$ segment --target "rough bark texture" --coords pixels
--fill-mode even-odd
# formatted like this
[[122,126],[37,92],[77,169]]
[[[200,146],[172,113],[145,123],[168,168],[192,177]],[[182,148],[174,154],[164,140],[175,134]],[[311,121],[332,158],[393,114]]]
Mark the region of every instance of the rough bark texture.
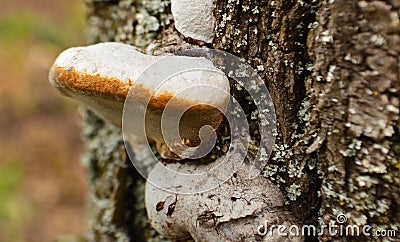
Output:
[[156,232],[150,228],[144,205],[144,189],[145,181],[136,171],[129,159],[125,151],[121,131],[114,126],[106,123],[98,118],[91,112],[85,110],[83,115],[84,119],[83,130],[83,135],[86,145],[86,151],[82,159],[84,164],[88,171],[89,187],[89,221],[92,232],[90,241],[133,241],[143,241],[147,238],[156,241],[158,236]]
[[[286,195],[288,207],[305,224],[315,223],[317,218],[327,224],[331,221],[335,221],[338,214],[345,213],[348,218],[347,224],[360,225],[370,225],[376,229],[392,229],[398,232],[400,219],[398,207],[399,185],[399,155],[398,151],[399,137],[399,15],[399,1],[264,1],[260,3],[253,1],[217,1],[217,38],[213,45],[243,57],[259,69],[269,87],[278,116],[279,134],[275,153],[265,171],[265,175],[278,184]],[[319,240],[331,240],[330,236],[322,236]]]
[[[322,198],[321,209],[322,218],[325,223],[335,219],[336,214],[343,213],[347,215],[349,224],[370,225],[376,229],[393,229],[399,232],[400,226],[400,206],[399,147],[400,142],[399,129],[400,65],[399,60],[400,48],[399,1],[350,1],[336,0],[323,2],[319,11],[319,25],[310,36],[309,49],[314,61],[313,79],[309,84],[308,96],[312,96],[314,107],[311,112],[310,129],[316,131],[322,145],[309,151],[317,154],[323,167],[323,181],[320,194]],[[327,241],[328,237],[321,238]]]
[[311,73],[310,68],[312,64],[307,52],[307,35],[314,22],[317,8],[315,3],[298,1],[217,1],[216,15],[217,19],[215,48],[219,48],[242,57],[249,61],[254,68],[256,68],[268,87],[275,106],[278,122],[278,135],[275,147],[275,154],[264,172],[265,176],[277,184],[286,195],[286,202],[300,219],[309,224],[315,222],[319,199],[315,196],[320,184],[317,173],[317,169],[310,169],[310,164],[315,166],[315,158],[306,154],[302,148],[295,146],[296,142],[303,139],[302,135],[306,120],[299,120],[298,113],[305,96],[305,84]]
[[[215,12],[216,26],[214,42],[211,47],[223,50],[244,58],[257,70],[267,85],[273,99],[278,119],[278,135],[273,156],[264,171],[264,176],[278,186],[285,196],[285,210],[292,212],[302,224],[328,223],[341,213],[347,214],[349,224],[361,225],[368,224],[377,229],[395,229],[399,235],[400,223],[400,181],[399,174],[400,140],[399,101],[400,92],[399,69],[400,36],[399,12],[400,2],[396,0],[378,1],[333,0],[327,1],[288,1],[284,0],[250,1],[217,0]],[[89,112],[84,115],[85,121],[83,130],[87,148],[83,161],[89,172],[91,221],[95,241],[153,241],[162,240],[149,227],[144,208],[144,182],[135,172],[125,153],[120,130],[99,120]],[[87,0],[89,31],[92,42],[119,41],[145,47],[157,39],[149,49],[152,54],[173,44],[177,49],[189,46],[186,42],[200,44],[189,40],[185,40],[171,27],[172,19],[168,0],[151,0],[95,1]],[[366,239],[336,236],[334,240]],[[320,236],[321,241],[333,240],[328,236]],[[240,98],[240,91],[234,90]],[[367,238],[377,241],[381,238]]]

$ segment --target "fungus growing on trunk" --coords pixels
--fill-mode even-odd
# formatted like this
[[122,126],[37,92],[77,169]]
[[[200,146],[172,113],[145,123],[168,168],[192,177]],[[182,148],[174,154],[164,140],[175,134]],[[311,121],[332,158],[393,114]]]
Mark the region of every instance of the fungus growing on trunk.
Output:
[[[158,232],[167,238],[172,240],[189,238],[199,241],[303,241],[303,236],[283,236],[278,233],[278,227],[268,227],[268,223],[283,224],[287,227],[298,224],[293,215],[283,209],[283,195],[279,188],[267,179],[259,176],[261,160],[265,162],[269,156],[274,142],[275,118],[273,105],[266,88],[256,71],[247,66],[244,61],[236,60],[234,56],[226,53],[201,53],[208,57],[213,54],[218,58],[212,59],[227,66],[224,72],[215,67],[212,61],[203,57],[173,56],[151,56],[140,53],[133,46],[117,43],[104,43],[91,46],[72,48],[65,51],[57,58],[49,73],[50,82],[64,94],[80,101],[106,121],[123,128],[123,136],[136,136],[132,147],[127,146],[128,156],[130,147],[134,152],[132,162],[142,176],[147,178],[145,196],[146,209],[151,223]],[[156,142],[158,151],[162,156],[176,160],[186,158],[191,151],[192,146],[201,146],[204,140],[212,140],[212,136],[204,136],[203,128],[208,127],[207,131],[213,132],[221,123],[225,111],[225,117],[229,123],[231,131],[231,146],[226,153],[212,162],[170,162],[166,164],[156,163],[156,158],[147,144],[147,140]],[[240,81],[263,113],[263,123],[259,131],[261,136],[259,161],[253,163],[247,155],[250,136],[246,115],[237,102],[231,100],[229,82],[226,76]]]
[[[120,43],[104,43],[85,47],[71,48],[61,53],[51,68],[49,75],[50,82],[65,95],[77,99],[86,105],[100,117],[117,126],[121,127],[124,104],[127,97],[132,108],[138,107],[146,109],[145,137],[136,137],[141,142],[152,141],[156,142],[158,151],[163,157],[173,159],[182,159],[169,149],[175,144],[166,145],[161,126],[162,115],[170,100],[174,101],[167,107],[175,114],[183,114],[179,124],[179,131],[180,139],[174,141],[178,147],[181,143],[192,147],[200,144],[199,132],[203,126],[209,126],[215,129],[221,123],[223,116],[222,112],[226,109],[229,102],[229,82],[226,76],[220,71],[207,59],[200,57],[172,56],[151,56],[140,53],[132,46]],[[168,58],[166,62],[171,64],[162,67],[173,69],[178,65],[196,66],[194,70],[169,77],[160,83],[151,79],[161,77],[162,70],[155,70],[150,78],[142,78],[141,83],[136,83],[137,77],[149,66],[164,58]],[[133,130],[143,129],[142,122],[129,123]],[[208,86],[213,88],[203,88]]]

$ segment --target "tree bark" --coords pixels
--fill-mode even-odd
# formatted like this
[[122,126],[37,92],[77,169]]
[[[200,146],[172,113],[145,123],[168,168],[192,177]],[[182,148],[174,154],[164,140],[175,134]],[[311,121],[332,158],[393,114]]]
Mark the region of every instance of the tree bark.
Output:
[[[336,221],[336,215],[345,214],[348,219],[347,224],[371,226],[375,229],[393,229],[399,237],[400,221],[400,141],[400,122],[399,117],[400,77],[400,26],[399,15],[400,1],[394,0],[379,1],[309,0],[292,1],[276,0],[257,1],[245,0],[216,0],[214,14],[216,21],[215,36],[212,46],[185,38],[174,30],[169,0],[138,0],[102,1],[86,0],[90,42],[120,41],[144,48],[152,44],[147,50],[153,54],[187,48],[196,45],[223,50],[243,58],[258,71],[268,88],[274,103],[277,116],[278,134],[273,155],[263,171],[264,177],[278,186],[284,196],[285,205],[282,209],[294,215],[301,224],[314,225]],[[164,240],[150,227],[144,205],[144,181],[134,169],[125,152],[120,130],[100,120],[89,111],[84,111],[83,135],[87,146],[83,160],[88,172],[91,229],[94,241],[160,241]],[[326,234],[322,236],[307,236],[306,240],[336,241],[359,240],[381,240],[376,238],[332,236]],[[233,91],[239,98],[245,95],[233,87]],[[251,113],[255,108],[249,105],[246,110]],[[397,238],[386,238],[393,241]]]

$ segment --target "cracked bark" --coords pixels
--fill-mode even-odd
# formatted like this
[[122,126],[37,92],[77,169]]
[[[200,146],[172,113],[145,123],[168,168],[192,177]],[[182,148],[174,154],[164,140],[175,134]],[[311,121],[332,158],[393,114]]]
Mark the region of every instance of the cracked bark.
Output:
[[[399,63],[400,42],[399,19],[400,2],[396,0],[378,1],[304,1],[255,1],[243,0],[239,1],[217,0],[215,12],[216,22],[215,39],[211,47],[223,50],[244,58],[257,70],[267,85],[275,105],[279,125],[275,151],[264,172],[265,177],[277,185],[284,195],[285,205],[282,209],[295,215],[301,224],[318,224],[318,220],[328,223],[336,220],[336,214],[345,213],[348,217],[348,224],[363,225],[367,224],[376,228],[396,230],[399,235],[400,219],[399,203],[400,185],[399,171],[400,143],[399,98],[400,94]],[[162,240],[149,226],[144,206],[144,182],[136,173],[126,156],[120,132],[117,128],[104,123],[89,112],[85,112],[83,130],[87,147],[84,162],[89,174],[89,191],[91,227],[94,241],[153,241]],[[92,42],[119,41],[131,43],[143,48],[158,38],[154,52],[172,44],[181,48],[188,41],[174,31],[170,24],[171,15],[168,1],[155,0],[149,1],[87,1],[89,31]],[[323,241],[365,240],[367,238],[331,237],[325,235],[318,238]],[[314,236],[306,240],[316,240]],[[368,238],[376,241],[380,238]],[[250,112],[253,107],[246,107]]]
[[[399,63],[400,38],[399,17],[399,1],[373,1],[369,2],[345,1],[336,1],[332,3],[324,2],[320,9],[320,24],[313,34],[314,42],[309,44],[315,65],[311,86],[315,100],[315,108],[312,112],[311,124],[319,133],[327,132],[324,145],[315,151],[319,154],[323,167],[324,175],[321,192],[322,196],[321,209],[325,223],[336,218],[333,217],[340,212],[350,215],[348,223],[360,225],[368,224],[375,228],[399,230],[400,215],[399,206],[399,118],[399,98],[400,94]],[[326,36],[333,36],[327,42]],[[328,236],[323,238],[323,240],[329,240]]]

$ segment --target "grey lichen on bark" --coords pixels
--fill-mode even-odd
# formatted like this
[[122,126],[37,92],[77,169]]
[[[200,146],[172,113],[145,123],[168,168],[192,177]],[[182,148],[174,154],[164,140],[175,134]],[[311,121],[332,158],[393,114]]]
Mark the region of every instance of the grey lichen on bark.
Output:
[[216,38],[213,44],[215,48],[219,48],[244,58],[256,69],[264,80],[272,97],[277,115],[278,131],[274,152],[264,170],[264,176],[279,186],[285,195],[285,203],[292,212],[305,224],[312,224],[316,223],[319,199],[316,195],[320,185],[318,166],[318,157],[306,154],[304,145],[297,145],[299,141],[304,139],[304,131],[307,124],[307,107],[300,106],[308,102],[305,95],[307,82],[311,77],[312,62],[307,51],[307,34],[315,26],[311,25],[315,20],[318,7],[318,1],[216,1]]
[[168,27],[172,22],[173,19],[170,10],[170,0],[139,0],[103,1],[85,0],[88,14],[88,28],[89,38],[91,43],[114,41],[132,44],[138,47],[143,48],[149,45],[153,40],[158,38],[161,30]]
[[[105,241],[129,241],[129,232],[125,224],[133,212],[128,210],[124,211],[127,205],[122,205],[121,202],[128,202],[133,199],[133,186],[143,187],[143,184],[135,184],[129,173],[129,161],[126,157],[120,131],[111,125],[105,123],[89,111],[85,110],[83,116],[84,120],[83,127],[83,135],[86,146],[86,150],[83,159],[83,163],[87,169],[89,181],[89,211],[90,225],[94,233],[92,238],[96,241],[102,240]],[[120,196],[125,196],[122,200]]]

